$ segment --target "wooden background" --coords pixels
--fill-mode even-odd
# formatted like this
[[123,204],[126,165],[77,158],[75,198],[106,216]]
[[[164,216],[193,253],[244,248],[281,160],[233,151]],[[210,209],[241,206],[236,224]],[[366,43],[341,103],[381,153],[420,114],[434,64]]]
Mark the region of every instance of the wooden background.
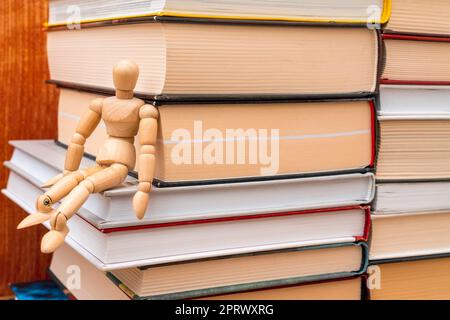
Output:
[[[42,26],[47,18],[47,0],[0,0],[0,7],[0,140],[0,162],[10,158],[12,149],[7,142],[14,139],[55,139],[57,132],[57,102],[58,94],[57,89],[44,83],[49,78],[46,51],[46,36]],[[51,258],[39,253],[40,239],[45,230],[42,226],[23,231],[16,231],[16,225],[25,217],[25,213],[1,194],[0,199],[0,297],[9,294],[8,283],[13,282],[22,282],[45,278],[47,269]],[[1,188],[5,187],[9,172],[1,165]]]

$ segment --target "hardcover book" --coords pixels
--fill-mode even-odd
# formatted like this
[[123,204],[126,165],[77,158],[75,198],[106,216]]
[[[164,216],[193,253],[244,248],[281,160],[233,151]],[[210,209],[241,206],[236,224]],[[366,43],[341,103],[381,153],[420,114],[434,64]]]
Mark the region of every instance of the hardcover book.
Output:
[[107,273],[111,279],[134,299],[182,299],[221,295],[240,292],[249,295],[248,291],[265,290],[263,289],[298,285],[318,281],[338,279],[357,276],[365,272],[367,266],[366,247],[364,243],[344,243],[341,244],[299,248],[289,250],[261,253],[244,256],[227,257],[220,259],[193,261],[183,264],[156,266],[143,269],[133,269],[117,270]]
[[450,38],[446,37],[439,37],[393,34],[382,34],[385,53],[385,65],[381,80],[381,84],[442,85],[450,85],[450,64],[448,57],[450,54]]
[[450,90],[445,86],[386,86],[382,85],[380,91],[380,107],[378,111],[379,127],[379,146],[377,162],[377,179],[381,181],[433,181],[450,179],[450,116],[447,102],[450,95]]
[[[68,223],[70,231],[66,241],[101,270],[114,270],[135,267],[170,263],[207,258],[287,249],[306,246],[361,241],[366,240],[370,226],[370,207],[353,206],[347,207],[299,211],[295,212],[277,212],[260,214],[232,215],[225,217],[210,218],[206,215],[189,218],[183,217],[164,222],[148,221],[110,221],[104,220],[82,208]],[[32,176],[14,170],[10,175],[7,188],[3,193],[30,214],[34,212],[34,200],[42,191]],[[48,221],[45,225],[49,227]]]
[[419,35],[421,34],[450,36],[450,22],[448,18],[448,13],[450,10],[450,3],[445,0],[434,0],[430,1],[416,0],[396,0],[390,2],[391,10],[391,14],[385,32],[394,33],[406,33]]
[[[370,20],[376,23],[385,23],[389,17],[390,1],[374,0],[342,0],[338,2],[330,0],[318,0],[314,1],[300,0],[290,0],[286,1],[274,0],[243,0],[239,1],[221,0],[145,0],[129,1],[121,0],[117,1],[99,0],[50,0],[50,9],[49,26],[67,24],[76,22],[87,23],[94,21],[113,20],[128,18],[137,18],[149,16],[159,16],[219,19],[274,21],[293,21],[315,23],[365,24],[368,18],[367,8],[376,7]],[[74,21],[73,14],[79,12],[81,16]]]
[[234,98],[238,100],[273,97],[281,98],[291,97],[342,96],[351,97],[372,95],[377,88],[379,51],[379,37],[376,31],[365,28],[274,26],[212,23],[208,24],[188,22],[180,23],[154,21],[104,26],[85,27],[80,30],[52,29],[48,32],[48,51],[51,79],[56,82],[107,90],[112,90],[111,66],[124,57],[137,63],[141,70],[136,89],[137,95],[156,100],[182,100],[193,96],[215,101]]
[[[69,291],[77,300],[129,300],[129,297],[112,282],[110,281],[105,272],[99,270],[69,245],[64,244],[53,254],[51,263],[49,269],[49,273],[52,279],[58,283],[63,288]],[[77,271],[80,277],[75,278]]]
[[348,278],[297,285],[251,291],[213,296],[211,297],[201,298],[198,300],[253,300],[257,301],[266,300],[362,300],[365,296],[364,277],[354,277],[352,278]]
[[[180,188],[168,188],[161,204],[166,206],[165,211],[150,207],[146,220],[138,221],[133,216],[131,208],[125,208],[126,217],[109,220],[101,218],[102,208],[94,205],[91,212],[83,208],[69,222],[70,233],[68,241],[100,269],[107,270],[168,263],[221,256],[276,250],[331,243],[353,242],[366,239],[370,224],[370,208],[360,205],[370,202],[373,196],[373,176],[369,174],[345,177],[349,183],[347,192],[342,184],[335,185],[336,191],[342,192],[346,197],[353,192],[354,204],[350,207],[348,202],[336,201],[340,206],[333,208],[325,206],[320,202],[315,205],[317,209],[290,211],[291,202],[275,195],[274,190],[282,191],[271,183],[264,188],[251,189],[251,184],[239,190],[238,184],[228,184],[220,188],[215,201],[207,192],[214,189],[209,186],[201,189]],[[33,214],[36,197],[44,191],[38,186],[59,170],[47,171],[45,162],[38,160],[20,150],[7,165],[11,170],[7,188],[4,193],[28,212]],[[119,189],[113,192],[130,206],[131,196],[136,191],[135,186],[129,189],[129,197]],[[235,199],[236,207],[230,208],[224,193],[227,188],[236,191],[229,199]],[[258,203],[258,199],[275,199],[272,206],[262,205],[253,206],[252,203]],[[242,202],[242,194],[255,194],[255,201]],[[152,192],[152,203],[157,203],[157,192]],[[292,200],[297,199],[301,193],[291,192]],[[52,159],[52,152],[46,152],[46,159]],[[103,196],[98,194],[92,196],[90,201]],[[117,203],[109,204],[114,208],[121,207]],[[312,196],[321,189],[310,190]],[[184,213],[177,212],[177,208],[184,209]],[[226,204],[220,211],[220,202]],[[28,151],[37,156],[29,146]],[[170,193],[173,197],[172,201],[167,197]],[[263,196],[264,189],[270,192]],[[255,182],[257,186],[261,187],[261,182]],[[324,186],[330,186],[326,180]]]
[[[153,279],[160,283],[159,276],[165,277],[169,276],[172,290],[183,290],[187,287],[183,284],[193,286],[192,279],[199,276],[190,272],[193,265],[199,266],[204,272],[212,266],[217,267],[217,264],[222,264],[224,268],[218,272],[211,270],[207,273],[210,283],[214,280],[219,280],[213,276],[226,273],[240,274],[234,265],[238,257],[234,257],[230,259],[213,260],[176,265],[153,268],[138,268],[119,270],[115,274],[125,281],[123,282],[110,273],[106,273],[97,269],[76,251],[67,244],[54,253],[49,272],[52,278],[59,283],[62,288],[71,287],[70,292],[79,300],[106,300],[157,299],[157,297],[138,297],[126,284],[142,293],[158,287],[158,283],[153,283]],[[300,300],[360,300],[364,293],[361,276],[357,276],[335,279],[326,280],[288,285],[279,285],[282,282],[297,282],[292,280],[274,281],[278,286],[261,288],[265,285],[259,284],[261,289],[198,297],[193,299],[208,300],[275,300],[279,299]],[[358,263],[355,259],[358,253],[353,257],[351,253],[352,248],[343,248],[332,253],[333,248],[308,248],[314,251],[306,253],[311,260],[305,262],[310,268],[309,274],[320,271],[322,267],[314,264],[334,253],[339,262],[332,260],[337,275],[340,270],[345,270],[344,264],[350,269],[358,269]],[[80,286],[75,286],[72,280],[74,269],[76,265],[82,275]],[[214,288],[209,290],[202,289],[193,291],[190,294],[198,295],[224,291],[223,285],[221,289]],[[165,299],[175,297],[174,293],[160,295],[158,299]],[[307,258],[299,253],[292,262],[298,264],[297,260]],[[138,278],[124,278],[125,274],[139,274]],[[238,268],[249,263],[252,257],[248,256],[246,261],[242,261]],[[182,270],[172,278],[171,272],[178,268]],[[280,267],[280,276],[287,271],[284,265]],[[265,255],[258,256],[258,264],[265,260]],[[186,292],[182,293],[178,292],[177,297],[188,296]],[[302,264],[298,273],[304,272],[305,268]],[[176,284],[173,282],[181,277],[185,278]],[[351,260],[344,263],[343,258]],[[275,275],[279,272],[271,270]],[[232,288],[238,290],[239,285]],[[322,274],[319,278],[326,278]],[[285,252],[286,257],[290,252]],[[266,267],[265,272],[270,271]]]
[[[244,182],[234,183],[160,188],[155,186],[151,193],[151,199],[144,223],[160,224],[183,220],[198,220],[247,216],[258,214],[291,212],[339,207],[348,207],[364,205],[372,201],[375,188],[374,177],[372,173],[351,174],[289,179]],[[10,187],[14,187],[14,193],[21,193],[21,189],[29,184],[37,195],[42,192],[39,186],[63,170],[65,149],[56,145],[53,141],[19,141],[11,142],[15,149],[12,159],[4,164],[11,169]],[[85,210],[110,223],[136,222],[132,207],[132,198],[137,189],[137,180],[130,176],[122,186],[99,194],[93,194],[83,206]],[[94,161],[84,158],[80,167],[89,167],[95,165]],[[34,200],[30,192],[29,200],[34,208]],[[241,200],[245,193],[245,201]]]
[[370,252],[370,260],[377,260],[437,254],[450,253],[450,236],[448,231],[450,227],[450,209],[443,209],[436,211],[425,211],[405,212],[389,214],[378,214],[376,211],[372,216],[372,230]]
[[375,267],[374,284],[370,291],[370,300],[446,300],[450,299],[450,292],[448,289],[450,286],[450,277],[448,271],[450,267],[450,259],[448,255],[425,256],[421,256],[408,259],[398,259],[382,261],[375,261],[371,264]]
[[[348,99],[346,100],[292,101],[277,102],[263,101],[223,103],[202,103],[188,102],[182,103],[152,102],[157,105],[160,113],[158,138],[156,146],[156,167],[155,178],[160,184],[189,183],[242,179],[259,179],[276,178],[350,171],[361,172],[373,166],[375,151],[375,119],[373,101],[369,99]],[[65,145],[69,144],[79,121],[93,99],[106,97],[99,94],[61,88],[58,117],[58,141]],[[94,157],[107,136],[103,121],[87,141],[85,151]],[[141,149],[136,144],[136,150]]]

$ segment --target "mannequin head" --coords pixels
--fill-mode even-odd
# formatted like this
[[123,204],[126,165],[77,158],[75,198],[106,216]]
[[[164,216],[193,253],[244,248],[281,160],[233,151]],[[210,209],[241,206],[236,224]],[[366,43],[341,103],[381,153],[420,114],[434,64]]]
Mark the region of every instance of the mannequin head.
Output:
[[139,68],[136,63],[129,60],[122,60],[115,65],[113,72],[113,77],[114,85],[116,89],[116,97],[124,99],[131,99],[133,96],[133,91],[136,85],[139,75]]

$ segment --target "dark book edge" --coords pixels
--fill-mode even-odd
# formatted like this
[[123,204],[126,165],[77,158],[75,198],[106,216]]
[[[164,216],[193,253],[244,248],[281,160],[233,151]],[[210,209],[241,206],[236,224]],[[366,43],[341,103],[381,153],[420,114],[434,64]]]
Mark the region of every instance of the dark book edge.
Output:
[[[272,176],[249,177],[237,178],[221,179],[207,180],[187,181],[167,182],[154,178],[153,185],[158,188],[172,188],[179,187],[198,186],[222,184],[232,184],[250,182],[275,181],[280,180],[285,180],[303,178],[310,178],[328,176],[335,176],[347,174],[363,174],[373,172],[373,168],[371,166],[363,168],[335,171],[331,171],[315,173],[299,174],[295,174]],[[67,145],[55,139],[55,144],[60,147],[67,149]],[[138,179],[138,173],[132,170],[128,175],[134,178]],[[85,152],[84,156],[89,159],[95,161],[96,157]]]
[[[141,297],[136,294],[125,285],[110,272],[106,274],[112,282],[120,288],[131,298],[135,300],[167,300],[190,299],[205,297],[213,297],[219,295],[271,289],[326,282],[338,280],[346,280],[354,278],[358,278],[366,272],[367,266],[367,246],[360,243],[342,243],[334,247],[355,246],[361,246],[363,253],[363,260],[360,270],[352,272],[342,272],[311,276],[257,282],[245,284],[234,285],[190,291],[146,297]],[[316,246],[315,248],[320,250],[321,249],[330,246]]]
[[[361,266],[362,270],[367,268],[368,260],[368,247],[363,245],[366,242],[360,241],[356,242],[333,243],[318,245],[313,245],[302,247],[272,250],[258,252],[254,252],[228,255],[216,257],[189,260],[190,263],[197,262],[204,262],[218,260],[222,260],[234,258],[246,257],[253,256],[257,256],[280,253],[294,252],[298,252],[316,250],[325,249],[346,247],[353,246],[361,246],[363,249],[363,256]],[[186,260],[181,262],[175,262],[148,266],[138,267],[139,270],[144,271],[152,268],[186,264]]]
[[450,182],[450,177],[446,178],[425,179],[394,179],[390,180],[386,179],[377,179],[376,182],[378,184],[384,184],[403,183],[421,183],[446,182]]
[[[294,21],[278,19],[267,20],[257,19],[210,18],[206,17],[179,17],[167,15],[153,15],[149,14],[148,16],[135,17],[129,18],[119,18],[90,22],[81,22],[81,28],[93,28],[129,24],[152,23],[158,22],[163,23],[189,23],[210,24],[243,25],[257,25],[279,27],[291,26],[310,27],[337,28],[363,28],[367,27],[367,22],[363,22],[357,21],[353,22],[321,21],[314,22],[310,21]],[[72,31],[67,27],[73,24],[59,24],[57,25],[47,25],[46,28],[48,32],[57,31]],[[380,28],[388,23],[377,22]]]
[[[83,209],[80,208],[78,216],[83,220],[96,229],[96,230],[105,234],[142,230],[166,228],[190,225],[207,224],[229,222],[260,219],[264,219],[280,217],[303,215],[307,214],[326,213],[332,214],[338,211],[359,210],[363,210],[366,216],[365,223],[365,228],[371,227],[370,226],[370,220],[368,214],[370,210],[369,206],[356,205],[354,206],[314,209],[297,211],[265,213],[250,215],[244,215],[228,217],[214,218],[207,219],[187,220],[164,223],[135,225],[118,227],[105,227],[95,222],[92,222],[89,217],[82,215]],[[366,241],[366,234],[367,230],[365,229],[363,237],[355,237],[355,241]]]
[[383,264],[407,262],[418,261],[435,259],[446,258],[450,258],[450,251],[449,253],[435,254],[426,255],[422,255],[407,257],[396,258],[382,259],[374,259],[369,261],[370,266]]
[[450,42],[450,35],[446,34],[436,34],[420,33],[404,32],[400,32],[388,29],[384,29],[382,33],[383,33],[383,38],[391,39],[396,40],[404,40],[421,41],[444,42]]
[[[158,103],[164,104],[175,103],[179,104],[200,103],[222,104],[235,103],[244,103],[246,102],[253,103],[296,102],[324,102],[342,100],[352,101],[353,100],[368,100],[374,98],[376,92],[359,92],[320,94],[250,94],[238,95],[216,94],[208,94],[204,95],[200,94],[169,94],[153,95],[140,92],[135,92],[135,96],[149,103],[158,105]],[[108,88],[97,86],[93,86],[67,82],[56,80],[47,80],[47,84],[53,84],[61,88],[63,88],[109,96],[114,96],[115,92],[112,88]]]

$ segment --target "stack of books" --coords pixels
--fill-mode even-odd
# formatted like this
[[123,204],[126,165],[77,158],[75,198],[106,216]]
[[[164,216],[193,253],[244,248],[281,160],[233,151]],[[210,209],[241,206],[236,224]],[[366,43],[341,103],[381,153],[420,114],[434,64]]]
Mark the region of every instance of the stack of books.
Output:
[[[388,20],[389,1],[373,0],[264,1],[244,0],[239,2],[222,0],[110,1],[50,0],[50,19],[48,27],[48,54],[52,82],[61,88],[58,119],[59,128],[58,141],[13,141],[13,158],[5,164],[11,171],[5,194],[30,213],[34,212],[35,198],[44,192],[39,185],[63,170],[66,149],[77,123],[92,99],[114,94],[112,68],[120,59],[134,60],[141,69],[135,95],[158,107],[160,113],[155,181],[149,208],[143,221],[136,220],[131,206],[137,183],[134,171],[122,186],[92,196],[69,222],[70,231],[65,246],[56,252],[50,269],[55,278],[79,299],[359,299],[365,294],[362,283],[368,264],[368,239],[371,221],[370,208],[375,189],[374,167],[376,143],[375,95],[378,89],[382,42],[376,29],[367,28],[367,23],[382,24]],[[86,145],[82,167],[90,166],[106,134],[101,124]],[[367,8],[375,9],[369,21]],[[79,272],[79,281],[72,281]]]
[[448,15],[450,3],[446,1],[397,0],[392,2],[392,14],[383,34],[386,59],[381,83],[379,108],[378,112],[380,127],[379,155],[377,165],[377,194],[373,209],[373,230],[370,254],[371,263],[380,277],[378,285],[371,289],[371,299],[450,299],[450,277],[448,271],[450,260],[450,200],[449,196],[450,178],[450,22]]

